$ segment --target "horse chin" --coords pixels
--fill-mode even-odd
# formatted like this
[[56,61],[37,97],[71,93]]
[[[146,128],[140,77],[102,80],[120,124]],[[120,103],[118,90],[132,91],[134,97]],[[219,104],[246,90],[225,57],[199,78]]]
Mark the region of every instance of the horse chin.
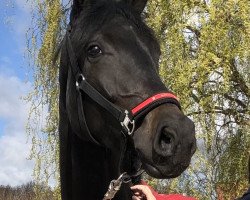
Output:
[[158,179],[164,179],[175,178],[179,176],[187,167],[176,167],[171,170],[161,169],[162,167],[163,166],[159,167],[155,166],[148,163],[142,163],[142,166],[146,173],[151,176]]
[[162,179],[160,178],[164,178],[163,174],[155,167],[149,164],[143,163],[143,168],[147,174],[155,178]]

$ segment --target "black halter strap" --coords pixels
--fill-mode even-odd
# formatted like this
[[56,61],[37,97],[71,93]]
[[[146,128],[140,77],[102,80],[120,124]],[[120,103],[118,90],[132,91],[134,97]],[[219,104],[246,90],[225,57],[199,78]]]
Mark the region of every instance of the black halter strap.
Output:
[[106,110],[111,113],[113,117],[119,121],[120,121],[121,123],[125,116],[125,112],[118,108],[104,97],[93,87],[87,82],[83,74],[82,73],[80,68],[76,60],[76,56],[73,49],[70,39],[68,34],[66,34],[67,39],[66,44],[67,42],[67,47],[71,65],[71,69],[76,81],[76,86],[77,90],[81,92],[81,91],[88,95],[89,97],[101,106]]
[[80,125],[83,130],[87,132],[88,136],[94,143],[99,144],[93,137],[88,128],[86,121],[82,103],[82,95],[86,94],[87,95],[98,104],[112,115],[115,119],[119,121],[122,127],[124,132],[129,135],[133,134],[134,128],[134,121],[130,119],[131,114],[126,110],[119,108],[109,101],[102,95],[93,87],[88,83],[83,74],[80,68],[76,59],[76,56],[74,51],[72,45],[69,35],[67,32],[66,36],[66,40],[67,50],[70,61],[70,65],[72,73],[75,78],[76,83],[76,87],[79,92],[77,101],[78,105],[78,109],[80,110],[79,116],[79,120],[80,120],[82,125]]

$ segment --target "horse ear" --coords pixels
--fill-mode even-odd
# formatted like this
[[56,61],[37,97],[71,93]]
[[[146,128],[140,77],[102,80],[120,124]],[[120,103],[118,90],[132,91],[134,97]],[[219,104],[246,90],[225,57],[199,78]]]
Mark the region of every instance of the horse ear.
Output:
[[71,21],[77,18],[80,14],[84,8],[84,7],[88,7],[89,5],[94,4],[99,1],[97,0],[73,0],[72,8],[70,16],[70,19]]
[[73,0],[72,8],[71,12],[70,17],[71,22],[77,18],[85,7],[89,7],[89,6],[97,4],[99,2],[101,2],[101,0]]
[[146,6],[147,0],[129,0],[129,2],[134,8],[134,9],[140,13],[142,13],[142,12]]
[[83,8],[83,6],[85,2],[85,0],[73,0],[72,8],[70,16],[70,21],[72,21],[78,17],[81,12]]

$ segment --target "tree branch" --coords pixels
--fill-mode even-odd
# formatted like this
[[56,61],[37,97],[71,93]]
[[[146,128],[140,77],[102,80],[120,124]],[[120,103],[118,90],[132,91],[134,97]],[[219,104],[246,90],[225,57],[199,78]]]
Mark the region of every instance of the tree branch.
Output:
[[189,30],[194,33],[197,37],[197,39],[200,38],[201,34],[199,30],[195,28],[190,26],[191,25],[187,25],[185,28]]
[[235,102],[239,105],[245,109],[247,108],[246,104],[245,104],[240,100],[236,98],[234,98],[227,94],[223,94],[225,95],[223,96],[231,101]]
[[246,84],[243,77],[241,75],[238,70],[236,66],[235,59],[231,59],[230,62],[230,69],[232,70],[232,74],[231,79],[232,81],[238,83],[238,85],[242,91],[249,99],[250,97],[250,90]]

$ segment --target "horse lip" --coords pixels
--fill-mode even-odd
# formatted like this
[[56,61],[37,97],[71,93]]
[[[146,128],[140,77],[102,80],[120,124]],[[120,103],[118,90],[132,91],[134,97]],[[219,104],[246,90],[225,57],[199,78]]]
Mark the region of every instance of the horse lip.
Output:
[[156,173],[160,175],[161,177],[162,175],[162,174],[159,169],[155,166],[154,166],[149,163],[142,163],[143,168],[147,173],[147,171],[151,171],[152,173],[152,170],[155,175]]
[[[156,178],[174,178],[180,175],[180,173],[176,171],[178,169],[176,168],[171,172],[169,172],[166,174],[159,169],[159,166],[157,166],[153,163],[146,159],[140,151],[139,149],[136,149],[137,151],[142,164],[142,168],[150,175]],[[182,166],[181,169],[182,167],[181,171],[184,171],[182,170],[183,168],[185,169],[188,167],[186,166]]]
[[172,173],[168,172],[167,174],[162,173],[162,171],[157,168],[158,167],[152,165],[149,163],[143,163],[143,168],[147,173],[155,178],[161,178],[159,179],[165,178],[163,179],[175,178],[181,174],[178,172],[175,171],[177,170],[172,171]]

